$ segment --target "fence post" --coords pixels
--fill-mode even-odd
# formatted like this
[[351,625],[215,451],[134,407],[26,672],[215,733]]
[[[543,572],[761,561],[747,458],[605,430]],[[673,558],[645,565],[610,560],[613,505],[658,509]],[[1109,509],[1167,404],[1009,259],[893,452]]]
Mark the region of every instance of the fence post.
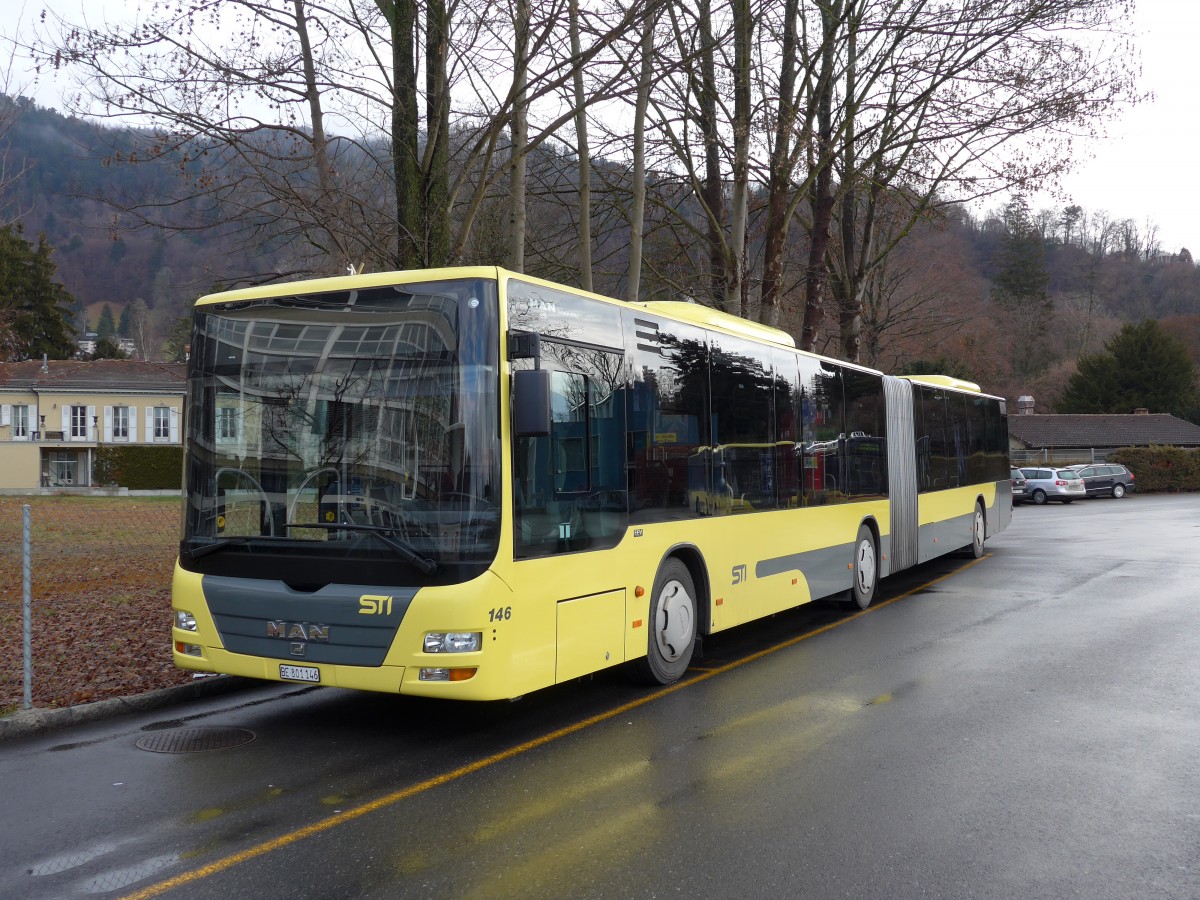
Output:
[[32,705],[31,619],[31,505],[23,504],[22,529],[22,544],[23,548],[22,569],[23,642],[23,675],[24,679],[23,696],[23,709],[30,709]]

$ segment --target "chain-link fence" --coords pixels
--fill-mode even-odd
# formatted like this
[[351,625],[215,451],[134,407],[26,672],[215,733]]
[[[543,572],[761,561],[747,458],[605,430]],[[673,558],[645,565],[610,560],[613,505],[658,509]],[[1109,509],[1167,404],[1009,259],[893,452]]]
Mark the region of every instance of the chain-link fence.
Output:
[[32,700],[34,707],[64,706],[188,682],[192,676],[173,667],[170,650],[170,585],[179,541],[180,497],[0,496],[0,715],[23,706],[22,523],[24,505],[31,506],[31,586]]

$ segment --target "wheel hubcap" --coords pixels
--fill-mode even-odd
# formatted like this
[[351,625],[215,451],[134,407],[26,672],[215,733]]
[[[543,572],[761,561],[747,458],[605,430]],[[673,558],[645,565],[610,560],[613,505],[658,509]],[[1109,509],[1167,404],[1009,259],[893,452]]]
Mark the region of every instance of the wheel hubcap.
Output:
[[679,581],[671,581],[664,586],[659,596],[656,629],[656,639],[659,651],[666,660],[673,662],[677,660],[688,650],[693,632],[694,612],[693,600]]
[[859,544],[856,562],[856,573],[859,590],[865,594],[870,590],[875,581],[876,563],[873,545],[870,540],[864,540]]
[[985,538],[984,523],[983,517],[978,511],[975,518],[974,537],[977,546],[982,546]]

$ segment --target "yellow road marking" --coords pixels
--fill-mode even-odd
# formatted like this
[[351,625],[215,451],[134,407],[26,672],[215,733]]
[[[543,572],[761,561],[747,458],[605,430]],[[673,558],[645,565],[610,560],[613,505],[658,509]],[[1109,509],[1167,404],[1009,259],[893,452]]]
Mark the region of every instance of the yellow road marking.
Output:
[[191,871],[173,877],[126,896],[123,900],[144,900],[222,872],[242,863],[286,847],[395,804],[403,800],[464,777],[619,716],[668,695],[800,643],[931,587],[991,556],[987,554],[950,572],[889,599],[831,623],[718,667],[704,670],[698,675],[662,688],[635,700],[505,750],[326,818]]

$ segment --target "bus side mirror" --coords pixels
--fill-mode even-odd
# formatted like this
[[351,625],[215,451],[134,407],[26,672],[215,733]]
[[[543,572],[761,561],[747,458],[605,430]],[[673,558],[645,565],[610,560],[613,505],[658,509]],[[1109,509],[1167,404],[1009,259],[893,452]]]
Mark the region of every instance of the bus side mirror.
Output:
[[531,437],[548,436],[551,432],[551,373],[547,370],[536,369],[516,371],[513,377],[513,413],[514,433],[516,437]]

